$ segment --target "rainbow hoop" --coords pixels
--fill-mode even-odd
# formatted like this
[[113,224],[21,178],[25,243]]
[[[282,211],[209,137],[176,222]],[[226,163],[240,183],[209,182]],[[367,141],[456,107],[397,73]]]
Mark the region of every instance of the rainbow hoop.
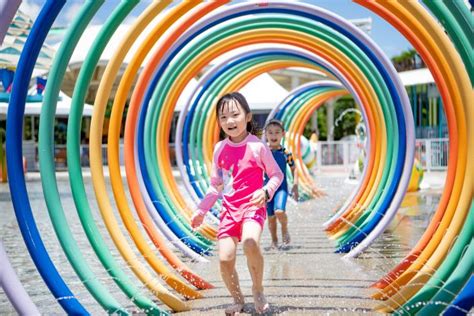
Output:
[[[204,227],[195,233],[190,226],[190,215],[209,185],[208,177],[213,147],[219,137],[213,105],[221,94],[239,89],[258,75],[276,69],[297,66],[321,71],[331,79],[304,85],[292,91],[268,116],[282,119],[288,132],[287,145],[295,155],[304,194],[310,197],[313,180],[303,162],[299,137],[312,112],[329,99],[350,93],[362,111],[368,134],[367,159],[360,182],[340,209],[324,223],[324,229],[338,244],[337,251],[350,258],[359,255],[385,230],[397,212],[409,184],[414,158],[415,141],[414,124],[408,97],[390,61],[367,36],[347,21],[325,10],[304,3],[274,1],[226,5],[229,1],[185,1],[163,12],[172,1],[154,1],[131,25],[106,68],[94,103],[90,139],[90,160],[93,185],[101,216],[117,250],[139,280],[172,311],[183,311],[190,308],[182,298],[198,298],[202,295],[196,290],[211,288],[210,284],[184,264],[166,242],[171,242],[181,253],[197,261],[206,262],[216,239],[217,207]],[[415,47],[433,75],[441,95],[448,123],[450,143],[447,177],[439,205],[423,236],[403,261],[373,286],[379,290],[372,297],[384,300],[376,309],[385,312],[433,314],[443,312],[454,313],[454,307],[469,310],[474,290],[472,271],[474,137],[474,110],[472,106],[474,74],[472,55],[472,17],[462,1],[425,1],[426,8],[417,2],[371,1],[355,0],[396,27]],[[48,0],[36,20],[22,52],[14,80],[7,117],[6,152],[10,190],[18,223],[29,252],[44,281],[66,313],[88,314],[63,280],[50,258],[34,220],[23,173],[21,131],[28,85],[40,48],[65,1]],[[45,198],[54,229],[69,262],[88,291],[107,312],[128,313],[93,274],[70,231],[58,190],[52,153],[54,119],[60,86],[74,48],[103,1],[87,0],[72,23],[55,58],[46,87],[40,127],[40,169]],[[139,291],[112,256],[93,218],[82,175],[79,148],[82,112],[86,93],[101,54],[118,28],[139,0],[123,0],[111,14],[92,45],[76,82],[68,128],[67,163],[75,205],[86,235],[100,262],[122,291],[141,310],[154,314],[168,313]],[[114,201],[110,200],[103,168],[102,133],[107,102],[120,68],[138,37],[149,25],[153,27],[131,58],[119,83],[112,110],[108,133],[108,165]],[[172,172],[169,138],[173,116],[178,99],[189,82],[201,73],[201,77],[179,116],[176,133],[176,158],[186,192],[181,192]],[[130,99],[126,118],[124,144],[126,178],[133,205],[129,204],[120,168],[119,151],[121,125],[129,95]],[[20,2],[11,1],[0,22],[0,39]],[[206,68],[217,56],[241,47],[247,50]],[[132,241],[147,263],[140,261],[128,239]],[[17,281],[13,287],[3,288],[10,294],[22,287]],[[35,308],[25,295],[24,304]],[[142,227],[135,223],[135,210]],[[163,280],[176,294],[164,287]],[[155,250],[159,250],[164,260],[157,256]],[[441,304],[419,304],[433,301]]]

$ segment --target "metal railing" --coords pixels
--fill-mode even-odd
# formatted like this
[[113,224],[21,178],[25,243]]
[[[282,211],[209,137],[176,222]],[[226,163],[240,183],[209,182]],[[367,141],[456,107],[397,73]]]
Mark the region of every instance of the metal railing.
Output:
[[[316,165],[319,171],[325,167],[336,167],[341,170],[349,171],[353,168],[355,163],[359,158],[361,154],[361,149],[357,142],[351,141],[319,141],[317,144],[317,161]],[[415,157],[421,162],[423,169],[428,171],[435,170],[446,170],[449,156],[449,142],[448,138],[435,138],[431,139],[416,139]],[[28,162],[28,171],[34,171],[39,169],[38,160],[37,144],[31,143],[28,144],[24,143],[24,155]],[[57,169],[67,169],[66,149],[66,145],[56,145],[54,152],[55,160]],[[85,144],[81,146],[81,164],[84,168],[89,166],[89,146]],[[108,165],[107,156],[107,145],[102,146],[103,161],[104,165]],[[120,144],[120,164],[124,165],[123,144]],[[174,154],[174,147],[172,144],[170,154]],[[30,165],[31,160],[36,162]],[[27,150],[28,146],[32,150]]]
[[[356,142],[340,141],[332,141],[328,142],[324,141],[319,141],[317,144],[317,166],[319,171],[324,167],[329,166],[340,167],[345,170],[350,170],[358,159],[361,153],[361,149]],[[449,156],[449,142],[448,138],[435,138],[431,139],[417,139],[416,141],[415,156],[421,163],[424,169],[428,171],[435,170],[446,170]]]
[[449,152],[449,142],[448,138],[438,138],[434,139],[416,139],[416,149],[415,156],[421,163],[424,169],[428,171],[435,170],[446,170],[448,162]]
[[319,171],[324,166],[338,166],[342,167],[347,170],[351,169],[354,163],[358,160],[360,152],[356,142],[346,141],[319,141],[317,144],[317,166]]

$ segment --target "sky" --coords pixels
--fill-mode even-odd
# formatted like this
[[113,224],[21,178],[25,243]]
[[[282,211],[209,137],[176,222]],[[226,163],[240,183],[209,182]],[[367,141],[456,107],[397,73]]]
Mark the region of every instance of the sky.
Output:
[[[369,35],[382,50],[390,58],[401,53],[401,52],[412,48],[412,45],[393,27],[375,14],[361,6],[348,0],[301,0],[300,2],[316,5],[333,12],[347,19],[351,19],[372,18],[372,29]],[[85,0],[68,0],[54,25],[63,27],[68,25],[83,4]],[[107,0],[97,13],[92,22],[94,24],[103,24],[110,13],[120,2],[120,0]],[[23,0],[20,9],[29,15],[34,19],[38,15],[39,11],[47,0]],[[142,0],[135,8],[127,18],[125,23],[131,23],[153,0]],[[244,2],[246,1],[232,1],[232,3]],[[175,4],[179,1],[174,1]]]

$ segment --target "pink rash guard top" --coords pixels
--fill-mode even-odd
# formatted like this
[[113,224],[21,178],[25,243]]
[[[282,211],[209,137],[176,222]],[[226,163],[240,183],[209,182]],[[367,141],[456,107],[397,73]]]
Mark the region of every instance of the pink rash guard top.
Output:
[[[217,143],[214,150],[210,181],[210,186],[207,191],[205,196],[198,206],[199,212],[204,215],[214,204],[221,196],[223,200],[221,218],[223,218],[225,211],[229,213],[234,221],[240,222],[245,214],[249,212],[256,211],[262,208],[257,206],[250,202],[255,191],[263,188],[266,189],[271,199],[283,180],[283,173],[274,159],[270,149],[255,135],[249,134],[244,140],[238,143],[234,143],[227,138]],[[270,179],[264,187],[264,171]]]

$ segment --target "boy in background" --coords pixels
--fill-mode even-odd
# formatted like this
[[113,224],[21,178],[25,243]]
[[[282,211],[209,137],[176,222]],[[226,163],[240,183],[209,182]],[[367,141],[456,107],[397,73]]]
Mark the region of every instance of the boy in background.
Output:
[[290,240],[290,235],[288,231],[288,218],[286,212],[286,204],[288,196],[288,187],[286,173],[286,164],[290,167],[293,177],[293,185],[291,191],[293,197],[297,202],[298,198],[298,174],[295,170],[295,165],[292,154],[281,145],[281,141],[285,134],[283,123],[276,119],[271,119],[266,125],[264,130],[267,143],[271,150],[274,158],[281,170],[284,176],[282,183],[274,195],[272,200],[267,203],[268,226],[270,231],[272,241],[271,245],[271,249],[278,249],[277,221],[280,223],[282,236],[282,247],[288,247]]

